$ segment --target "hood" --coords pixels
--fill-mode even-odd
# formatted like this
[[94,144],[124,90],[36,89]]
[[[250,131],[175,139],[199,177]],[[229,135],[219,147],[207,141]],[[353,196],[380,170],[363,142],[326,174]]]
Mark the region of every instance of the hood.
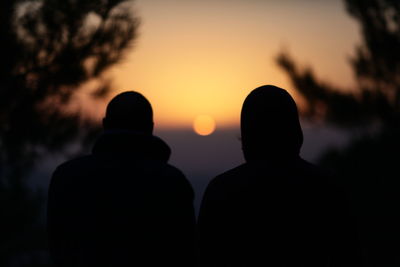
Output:
[[270,85],[257,87],[248,95],[244,102],[241,113],[241,124],[242,146],[243,151],[246,161],[265,159],[277,160],[298,157],[303,141],[303,135],[299,119],[296,103],[286,90]]
[[156,160],[160,160],[166,162],[168,161],[171,153],[170,147],[161,139],[156,136],[133,132],[134,131],[105,131],[96,142],[92,150],[93,155],[111,155],[112,157],[135,158]]

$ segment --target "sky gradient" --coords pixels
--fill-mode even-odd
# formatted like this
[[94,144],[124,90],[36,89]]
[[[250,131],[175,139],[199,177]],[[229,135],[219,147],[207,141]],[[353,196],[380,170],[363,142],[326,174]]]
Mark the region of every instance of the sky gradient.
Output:
[[133,89],[144,94],[152,103],[155,114],[156,127],[164,128],[190,128],[197,115],[210,115],[216,120],[217,128],[237,126],[239,121],[240,109],[246,95],[254,88],[264,84],[273,84],[289,90],[301,106],[301,99],[297,98],[287,77],[278,67],[275,62],[276,55],[283,50],[288,51],[300,64],[313,66],[318,76],[340,86],[349,87],[354,83],[348,60],[360,38],[358,26],[346,12],[344,4],[340,0],[320,1],[307,1],[213,0],[194,1],[162,0],[136,0],[133,7],[135,12],[141,19],[138,38],[133,48],[122,63],[112,69],[109,75],[113,76],[115,92]]
[[[241,106],[245,98],[252,89],[265,84],[271,84],[287,89],[294,97],[300,107],[302,102],[296,95],[285,73],[279,69],[274,59],[282,49],[290,52],[294,59],[302,65],[311,65],[318,77],[341,87],[350,87],[354,82],[348,60],[360,39],[359,27],[347,14],[341,0],[308,1],[294,0],[268,1],[264,0],[135,0],[133,7],[135,14],[141,18],[139,37],[123,62],[113,67],[107,74],[113,81],[114,93],[97,105],[85,103],[78,108],[88,109],[100,121],[104,115],[106,103],[120,91],[134,90],[143,94],[151,103],[154,111],[155,133],[167,142],[172,150],[170,163],[181,169],[193,185],[196,195],[196,208],[198,208],[204,190],[210,179],[244,161],[241,149],[239,123]],[[324,126],[302,123],[305,138],[300,156],[314,163],[327,147],[344,145],[348,139],[347,133]],[[209,136],[201,136],[193,132],[192,124],[200,114],[214,118],[217,130]],[[47,186],[53,168],[66,159],[53,157],[37,171],[33,183]]]

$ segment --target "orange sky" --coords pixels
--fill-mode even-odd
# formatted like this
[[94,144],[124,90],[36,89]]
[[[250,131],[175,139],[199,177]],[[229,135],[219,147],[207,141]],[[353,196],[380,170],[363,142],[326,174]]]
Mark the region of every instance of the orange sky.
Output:
[[291,90],[292,88],[286,76],[275,64],[274,57],[282,48],[286,48],[299,63],[313,65],[318,76],[341,86],[349,86],[353,83],[351,69],[348,63],[348,59],[360,38],[357,25],[347,14],[342,1],[318,1],[284,0],[280,1],[256,0],[204,0],[200,1],[182,0],[135,0],[134,9],[142,21],[139,30],[139,37],[134,48],[125,60],[111,71],[116,91],[135,90],[144,94],[153,105],[156,127],[163,128],[188,128],[198,115],[208,115],[214,117],[219,128],[238,124],[241,105],[246,95],[255,87],[265,84],[273,84]]

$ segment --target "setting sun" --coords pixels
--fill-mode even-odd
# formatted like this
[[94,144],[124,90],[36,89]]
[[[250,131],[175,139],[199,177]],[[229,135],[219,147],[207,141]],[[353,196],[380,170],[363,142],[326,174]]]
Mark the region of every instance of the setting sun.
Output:
[[216,126],[215,120],[210,116],[206,115],[200,115],[196,117],[193,123],[193,128],[196,133],[200,135],[204,136],[212,134],[215,130]]
[[[318,68],[318,73],[332,81],[338,81],[346,87],[351,87],[353,77],[346,58],[360,38],[356,24],[345,12],[341,1],[291,1],[294,5],[278,4],[279,1],[214,1],[136,0],[135,8],[143,21],[140,26],[140,37],[124,60],[107,73],[113,79],[112,87],[116,89],[114,94],[126,90],[135,90],[145,95],[153,105],[156,127],[160,129],[180,129],[193,128],[193,119],[198,115],[207,114],[217,121],[219,129],[238,127],[241,107],[245,98],[254,88],[266,84],[276,85],[293,93],[294,88],[284,71],[276,63],[276,57],[280,51],[287,49],[297,60]],[[269,15],[265,16],[265,10],[269,10]],[[292,94],[297,102],[297,94]],[[327,50],[331,51],[328,56]]]

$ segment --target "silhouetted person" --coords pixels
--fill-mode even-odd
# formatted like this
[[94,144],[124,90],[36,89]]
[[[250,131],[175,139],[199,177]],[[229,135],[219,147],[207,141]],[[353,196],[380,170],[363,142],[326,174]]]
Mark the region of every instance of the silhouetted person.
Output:
[[224,173],[213,179],[208,186],[203,198],[198,221],[201,264],[209,266],[336,266],[346,263],[356,263],[357,252],[355,247],[357,241],[352,222],[348,216],[348,209],[345,196],[336,187],[329,184],[329,177],[317,167],[299,157],[299,153],[304,139],[299,121],[297,107],[291,96],[283,89],[273,86],[262,86],[252,91],[244,102],[241,114],[242,147],[246,163]]
[[194,266],[194,233],[195,221],[193,205],[194,194],[190,184],[179,170],[167,163],[170,155],[170,149],[164,141],[152,135],[153,127],[152,108],[147,99],[137,92],[125,92],[116,96],[107,106],[106,115],[103,121],[104,132],[96,142],[90,155],[64,163],[55,170],[50,185],[48,199],[48,230],[51,255],[57,266]]

